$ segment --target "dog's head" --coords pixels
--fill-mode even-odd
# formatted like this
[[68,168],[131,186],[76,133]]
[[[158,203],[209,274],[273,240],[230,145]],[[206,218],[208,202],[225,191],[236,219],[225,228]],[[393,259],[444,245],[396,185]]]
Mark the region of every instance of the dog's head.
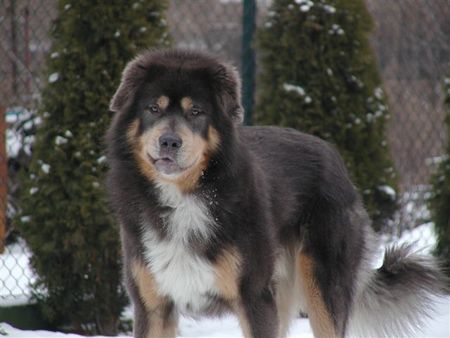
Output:
[[178,185],[181,190],[188,191],[194,188],[202,172],[206,168],[211,157],[221,146],[224,135],[222,129],[233,128],[233,124],[241,122],[243,112],[240,100],[240,84],[236,70],[207,55],[191,52],[168,50],[170,51],[148,52],[142,54],[128,64],[124,70],[121,83],[111,101],[110,108],[122,121],[126,121],[126,141],[131,149],[142,173],[153,182],[169,182]]

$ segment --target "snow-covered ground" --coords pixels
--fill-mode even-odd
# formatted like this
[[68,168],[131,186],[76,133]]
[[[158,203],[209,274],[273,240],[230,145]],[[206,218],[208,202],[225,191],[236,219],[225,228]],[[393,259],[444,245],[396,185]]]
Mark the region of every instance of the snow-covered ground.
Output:
[[431,254],[436,245],[436,236],[434,230],[434,225],[431,221],[420,225],[411,230],[405,230],[399,238],[395,237],[382,236],[382,241],[384,244],[384,246],[394,244],[398,245],[403,244],[414,243],[415,247],[423,253],[426,254]]
[[[0,306],[27,303],[31,291],[27,283],[34,278],[28,266],[28,253],[23,250],[23,242],[8,247],[6,253],[0,256]],[[237,338],[242,337],[237,320],[230,316],[219,319],[203,319],[198,321],[183,317],[180,322],[179,338]],[[423,331],[410,338],[450,338],[450,296],[440,302],[437,313],[428,321],[428,325],[422,329]],[[417,248],[427,252],[431,251],[436,241],[432,223],[426,223],[410,231],[403,232],[401,237],[393,241],[396,243],[415,242]],[[59,332],[18,330],[5,323],[0,323],[0,336],[5,334],[9,337],[36,338],[48,337],[53,338],[76,338],[81,337],[73,334],[64,334]],[[307,319],[297,319],[292,326],[289,338],[305,338],[313,336]],[[386,238],[383,242],[387,244],[393,243]],[[129,337],[125,335],[121,337]]]
[[[180,321],[179,332],[178,338],[239,338],[243,337],[240,331],[238,321],[232,317],[225,317],[220,319],[207,319],[196,321],[192,319],[184,318]],[[32,338],[40,338],[44,337],[53,338],[79,338],[80,336],[72,334],[64,334],[59,332],[41,331],[28,331],[16,329],[9,325],[4,323],[0,323],[0,337],[2,334],[2,330],[9,337]],[[314,338],[308,322],[306,319],[300,319],[295,321],[295,323],[292,327],[290,337],[295,338]],[[130,336],[119,336],[123,338]]]
[[[180,322],[179,334],[178,338],[238,338],[242,337],[237,320],[231,316],[218,319],[205,319],[197,321],[183,317]],[[429,320],[427,327],[424,327],[422,332],[408,338],[450,338],[450,296],[440,303],[438,314]],[[40,338],[44,337],[53,338],[79,338],[80,336],[72,334],[65,334],[57,332],[41,331],[26,331],[16,329],[9,325],[4,323],[0,323],[0,335],[5,334],[9,337],[34,338]],[[307,319],[296,319],[290,331],[289,338],[313,338],[312,332]],[[123,337],[130,337],[124,335]]]

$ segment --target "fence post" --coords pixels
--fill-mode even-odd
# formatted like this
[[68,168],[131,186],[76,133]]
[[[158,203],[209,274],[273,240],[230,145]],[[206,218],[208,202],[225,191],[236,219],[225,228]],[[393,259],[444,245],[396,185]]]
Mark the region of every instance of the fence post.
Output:
[[[11,35],[11,49],[12,55],[17,56],[18,54],[17,27],[16,3],[16,0],[10,0],[10,6],[8,15],[10,16],[11,26],[10,25]],[[18,97],[18,84],[19,72],[16,60],[11,58],[12,76],[12,89],[14,97]]]
[[7,164],[6,141],[6,117],[5,115],[6,111],[5,107],[0,106],[0,254],[4,252],[5,247],[6,229],[6,221],[7,199]]
[[243,0],[243,17],[242,25],[243,29],[242,40],[242,52],[241,56],[242,74],[242,101],[245,111],[244,120],[244,124],[248,125],[252,125],[252,112],[254,100],[255,76],[255,53],[253,47],[253,38],[256,25],[256,13],[257,9],[255,0]]

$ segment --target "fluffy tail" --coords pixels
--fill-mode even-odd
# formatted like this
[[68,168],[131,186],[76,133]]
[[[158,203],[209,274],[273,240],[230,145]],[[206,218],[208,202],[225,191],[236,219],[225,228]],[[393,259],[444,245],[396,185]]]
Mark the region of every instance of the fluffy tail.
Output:
[[353,309],[349,324],[349,333],[351,337],[409,337],[413,333],[419,330],[425,320],[433,314],[436,301],[447,292],[446,287],[446,279],[436,260],[432,257],[420,254],[412,250],[412,245],[403,245],[396,247],[392,247],[386,250],[383,264],[378,270],[372,270],[365,276],[364,281],[360,287]]

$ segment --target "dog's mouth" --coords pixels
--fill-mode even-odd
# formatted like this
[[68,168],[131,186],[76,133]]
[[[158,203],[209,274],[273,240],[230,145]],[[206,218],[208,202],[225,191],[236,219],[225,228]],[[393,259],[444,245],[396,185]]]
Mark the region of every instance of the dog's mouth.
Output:
[[185,166],[181,166],[178,162],[175,157],[169,154],[166,154],[159,157],[155,158],[148,154],[148,157],[150,161],[154,166],[158,172],[162,173],[161,174],[174,176],[179,174],[191,168],[197,161],[193,161],[192,165]]
[[157,158],[154,158],[150,155],[148,155],[150,161],[154,166],[158,172],[160,172],[166,175],[172,175],[177,174],[183,171],[184,169],[179,165],[174,157],[169,155],[165,155]]

